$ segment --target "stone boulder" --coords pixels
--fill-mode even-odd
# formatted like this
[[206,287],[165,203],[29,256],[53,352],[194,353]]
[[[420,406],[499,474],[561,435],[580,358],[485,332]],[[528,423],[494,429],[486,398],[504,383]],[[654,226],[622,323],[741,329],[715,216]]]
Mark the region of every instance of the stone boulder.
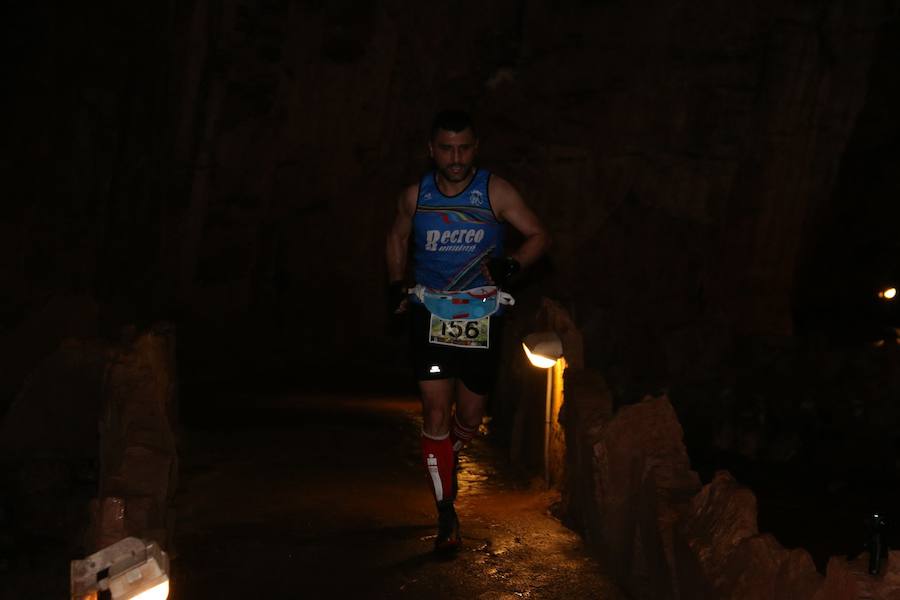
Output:
[[101,541],[122,533],[153,539],[167,548],[170,542],[170,517],[168,506],[174,494],[177,481],[176,421],[177,383],[175,367],[175,333],[169,326],[159,325],[152,330],[135,337],[117,354],[107,370],[103,394],[104,411],[100,423],[100,439],[101,459],[98,498],[92,505],[90,543],[97,547]]
[[[561,419],[566,429],[567,471],[561,506],[564,520],[579,531],[603,554],[609,572],[634,598],[661,599],[729,599],[828,600],[858,596],[838,595],[816,596],[825,588],[808,551],[784,549],[771,534],[760,534],[757,523],[757,502],[752,490],[739,484],[727,471],[718,471],[711,482],[703,487],[692,469],[682,439],[682,431],[668,397],[648,398],[612,413],[612,402],[602,377],[594,371],[574,369],[566,372],[566,400]],[[830,567],[830,587],[842,590],[851,585],[850,567],[837,563]]]
[[600,440],[593,445],[595,500],[600,519],[596,536],[605,552],[609,569],[638,597],[675,598],[674,528],[678,521],[678,507],[696,493],[700,486],[699,478],[690,468],[689,458],[682,442],[683,432],[667,396],[657,398],[646,398],[638,404],[623,407],[605,426]]
[[580,532],[590,541],[599,530],[600,514],[595,500],[593,446],[601,440],[604,425],[612,416],[612,398],[602,376],[594,370],[569,368],[564,373],[565,400],[560,413],[560,420],[566,432],[566,461],[565,474],[561,486],[561,516],[567,525]]
[[[75,556],[83,556],[130,535],[154,539],[170,550],[171,514],[167,508],[174,492],[177,463],[175,436],[177,387],[173,331],[164,324],[138,336],[132,327],[120,343],[89,337],[67,337],[40,359],[23,380],[0,426],[0,570],[14,573],[9,588],[31,590],[34,580],[59,588],[59,565]],[[38,597],[55,597],[59,594],[35,592]],[[48,344],[52,336],[48,333],[38,341]]]
[[794,599],[811,598],[821,586],[821,577],[816,571],[810,555],[802,550],[787,551],[771,535],[758,533],[756,498],[750,489],[741,485],[726,471],[719,471],[690,502],[677,532],[676,559],[679,575],[680,594],[682,598],[765,599],[777,598]]
[[859,600],[866,599],[891,600],[900,600],[900,551],[891,551],[881,567],[879,575],[873,576],[868,574],[869,554],[864,553],[852,561],[841,557],[832,557],[827,565],[825,581],[821,590],[815,595],[814,600]]

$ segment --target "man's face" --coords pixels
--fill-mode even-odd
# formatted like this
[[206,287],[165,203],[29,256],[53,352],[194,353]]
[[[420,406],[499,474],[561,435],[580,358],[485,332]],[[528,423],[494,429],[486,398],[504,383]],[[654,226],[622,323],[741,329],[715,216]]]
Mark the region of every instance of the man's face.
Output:
[[464,181],[469,175],[477,152],[478,142],[471,128],[467,128],[462,131],[456,132],[439,129],[429,144],[430,156],[434,161],[439,174],[448,181],[455,183]]

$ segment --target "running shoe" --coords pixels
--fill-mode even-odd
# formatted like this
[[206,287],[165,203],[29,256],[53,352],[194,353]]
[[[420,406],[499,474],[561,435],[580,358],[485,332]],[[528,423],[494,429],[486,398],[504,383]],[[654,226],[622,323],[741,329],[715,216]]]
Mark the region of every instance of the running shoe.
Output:
[[461,538],[458,518],[451,500],[444,500],[437,503],[438,513],[438,531],[435,543],[435,551],[440,553],[453,552],[459,549],[461,542]]

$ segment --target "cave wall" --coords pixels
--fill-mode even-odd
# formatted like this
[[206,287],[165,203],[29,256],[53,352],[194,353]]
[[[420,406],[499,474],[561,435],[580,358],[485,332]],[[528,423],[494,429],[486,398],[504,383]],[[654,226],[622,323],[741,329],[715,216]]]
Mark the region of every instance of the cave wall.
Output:
[[895,108],[900,102],[900,81],[894,74],[900,51],[900,19],[886,20],[880,29],[864,105],[858,116],[842,157],[830,202],[810,218],[807,242],[800,258],[794,301],[796,328],[801,335],[809,335],[828,329],[841,338],[884,339],[884,328],[900,326],[900,306],[877,300],[875,292],[900,283],[900,245],[897,240],[896,224],[900,219],[900,205],[896,201],[900,192],[900,119]]
[[6,7],[6,45],[20,60],[6,67],[17,93],[6,99],[17,118],[10,122],[3,168],[10,198],[2,210],[4,352],[14,349],[11,333],[55,297],[86,293],[98,303],[97,332],[163,316],[177,321],[197,371],[295,369],[301,357],[379,368],[399,364],[399,342],[387,333],[383,305],[383,242],[398,190],[424,169],[427,125],[434,110],[448,104],[470,108],[480,125],[483,163],[514,182],[555,235],[553,254],[518,291],[525,304],[543,294],[566,302],[585,333],[586,364],[652,381],[713,369],[731,336],[782,336],[792,334],[791,301],[798,261],[833,193],[838,168],[866,98],[878,38],[895,7],[885,2],[537,2],[449,3],[198,0],[129,8],[113,3]]

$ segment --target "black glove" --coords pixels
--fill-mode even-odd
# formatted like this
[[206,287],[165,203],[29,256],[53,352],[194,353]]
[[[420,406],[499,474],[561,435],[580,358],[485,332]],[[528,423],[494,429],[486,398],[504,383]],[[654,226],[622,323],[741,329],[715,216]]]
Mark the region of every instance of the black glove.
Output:
[[520,271],[521,267],[519,262],[515,259],[511,257],[503,257],[501,258],[491,258],[486,263],[486,267],[491,280],[497,286],[502,288],[512,277]]
[[388,312],[389,316],[393,316],[399,313],[405,311],[405,303],[401,311],[401,306],[407,299],[408,295],[406,282],[401,281],[394,281],[389,284],[388,297]]

